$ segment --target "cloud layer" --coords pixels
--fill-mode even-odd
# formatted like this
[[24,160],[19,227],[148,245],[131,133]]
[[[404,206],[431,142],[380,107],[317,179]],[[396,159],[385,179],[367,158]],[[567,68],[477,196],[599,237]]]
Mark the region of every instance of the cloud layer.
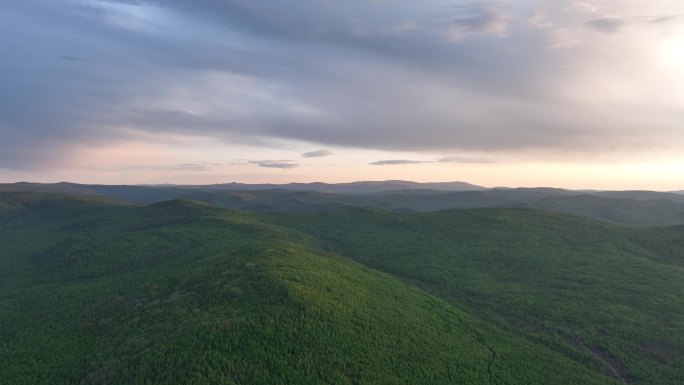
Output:
[[299,164],[294,163],[290,160],[260,160],[256,161],[249,161],[250,164],[255,164],[261,167],[265,168],[286,169],[291,169],[299,167]]
[[443,157],[437,160],[411,160],[403,159],[381,160],[371,162],[370,165],[377,166],[396,166],[400,165],[423,164],[445,163],[458,164],[483,164],[496,163],[493,159],[480,158],[464,156],[450,156],[448,157]]
[[[649,151],[660,148],[681,148],[684,138],[681,123],[684,118],[684,56],[675,53],[684,48],[683,5],[675,0],[644,7],[641,0],[573,1],[544,2],[530,1],[362,1],[328,2],[296,0],[167,0],[163,1],[123,0],[11,0],[0,9],[0,85],[0,168],[16,170],[49,167],[79,148],[104,146],[117,141],[162,141],[180,137],[205,137],[231,143],[271,146],[274,140],[286,140],[330,146],[423,152],[435,151],[522,152],[532,151],[588,153]],[[260,167],[293,168],[295,163],[270,161],[258,163]],[[301,155],[306,158],[331,155],[323,149]]]
[[331,151],[327,150],[316,150],[318,151],[313,151],[304,153],[303,152],[302,157],[307,158],[312,158],[325,157],[330,156],[335,154]]

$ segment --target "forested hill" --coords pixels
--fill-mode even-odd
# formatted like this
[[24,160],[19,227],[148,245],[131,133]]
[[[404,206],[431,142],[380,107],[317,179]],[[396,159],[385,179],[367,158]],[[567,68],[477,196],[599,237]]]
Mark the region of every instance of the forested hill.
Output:
[[393,213],[380,210],[342,207],[321,213],[247,213],[182,199],[141,206],[90,195],[0,192],[0,369],[2,384],[550,384],[680,384],[684,382],[684,307],[679,299],[684,297],[682,228],[650,229],[625,228],[526,208],[457,210],[432,213]]
[[524,207],[585,217],[622,225],[644,227],[684,224],[684,195],[664,192],[644,191],[578,191],[549,188],[501,188],[487,189],[465,184],[463,182],[423,184],[412,182],[386,181],[382,182],[360,182],[344,184],[321,184],[255,185],[233,184],[198,186],[133,186],[85,185],[68,183],[46,184],[23,183],[9,184],[0,184],[0,192],[26,191],[94,196],[144,204],[148,204],[177,199],[195,200],[227,208],[255,212],[323,212],[355,207],[360,208],[372,208],[398,212],[431,212],[451,209],[497,207]]
[[684,383],[684,309],[684,236],[684,226],[646,229],[627,228],[538,210],[489,208],[445,211],[434,213],[391,213],[374,210],[351,210],[318,214],[265,214],[262,219],[305,232],[315,238],[318,246],[358,261],[369,267],[384,271],[482,317],[535,339],[546,346],[561,349],[568,347],[590,353],[629,383],[648,384]]

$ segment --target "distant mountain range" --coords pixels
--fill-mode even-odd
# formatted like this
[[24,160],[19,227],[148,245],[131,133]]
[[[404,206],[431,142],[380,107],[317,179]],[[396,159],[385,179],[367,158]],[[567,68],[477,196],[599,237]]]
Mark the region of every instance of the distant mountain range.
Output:
[[0,191],[30,191],[39,192],[96,195],[135,203],[148,204],[177,199],[195,200],[222,207],[253,212],[321,212],[346,208],[369,208],[397,212],[426,212],[465,208],[504,207],[522,207],[575,215],[628,226],[662,226],[684,224],[684,194],[672,192],[571,190],[552,188],[487,188],[463,182],[423,183],[404,181],[363,181],[337,184],[317,183],[266,184],[246,184],[236,183],[204,185],[94,185],[67,183],[45,184],[26,183],[0,184]]
[[319,182],[309,183],[269,184],[251,184],[233,183],[206,185],[191,186],[183,185],[167,185],[164,187],[176,187],[202,189],[223,190],[287,190],[314,191],[326,193],[353,194],[365,194],[388,191],[403,190],[423,189],[443,191],[478,191],[487,189],[487,188],[459,181],[453,182],[422,183],[409,181],[395,180],[389,180],[387,181],[362,181],[346,183],[340,183],[332,184]]

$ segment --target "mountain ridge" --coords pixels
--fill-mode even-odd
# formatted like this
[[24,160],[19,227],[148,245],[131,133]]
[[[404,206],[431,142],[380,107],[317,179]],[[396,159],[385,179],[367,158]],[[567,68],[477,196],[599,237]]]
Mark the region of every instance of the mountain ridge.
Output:
[[[559,385],[611,385],[619,383],[591,355],[566,347],[560,351],[476,315],[385,272],[373,269],[339,254],[315,247],[316,240],[296,229],[261,220],[254,215],[179,199],[146,206],[103,204],[73,197],[74,203],[65,202],[63,194],[26,196],[26,201],[53,203],[21,205],[21,215],[0,221],[0,333],[7,337],[0,348],[0,376],[8,385],[87,384],[252,384],[444,384],[478,385],[488,383]],[[347,215],[375,215],[358,208]],[[14,197],[0,194],[0,202]]]
[[[258,185],[252,190],[231,190],[248,185],[233,185],[229,188],[128,186],[124,185],[83,185],[67,183],[49,184],[0,184],[0,191],[29,191],[68,194],[121,200],[141,204],[148,204],[177,199],[193,200],[231,209],[254,212],[323,212],[352,207],[372,208],[398,212],[427,212],[454,209],[485,207],[522,207],[539,208],[549,211],[581,216],[628,226],[663,226],[684,224],[684,195],[664,192],[646,191],[613,191],[569,190],[553,188],[503,188],[461,191],[444,191],[422,188],[415,188],[396,190],[397,184],[390,181],[373,185],[370,193],[342,193],[300,189],[306,187],[289,185],[290,189],[271,189],[274,185]],[[395,190],[375,191],[388,188]]]

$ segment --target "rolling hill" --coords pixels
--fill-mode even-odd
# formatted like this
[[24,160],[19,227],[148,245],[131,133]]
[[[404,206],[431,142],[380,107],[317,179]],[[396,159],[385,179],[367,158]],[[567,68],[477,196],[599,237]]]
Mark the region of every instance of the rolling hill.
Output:
[[589,353],[591,357],[582,358],[604,368],[628,384],[678,384],[684,382],[684,307],[679,299],[684,297],[684,227],[644,229],[627,228],[539,210],[487,208],[483,209],[453,210],[431,213],[392,213],[375,210],[355,209],[318,214],[264,214],[264,220],[300,230],[315,238],[317,246],[361,262],[366,266],[386,272],[504,328],[529,337],[545,346],[571,355]]
[[684,203],[661,199],[644,199],[640,200],[619,198],[606,198],[605,196],[578,195],[574,196],[554,197],[542,199],[524,204],[522,206],[556,212],[592,218],[608,222],[632,226],[667,226],[684,224]]
[[[97,196],[146,204],[176,199],[194,200],[232,209],[255,212],[322,212],[338,210],[344,208],[371,208],[399,212],[429,212],[452,209],[495,207],[505,208],[524,207],[585,217],[628,226],[666,226],[684,224],[684,195],[649,191],[577,191],[547,188],[503,188],[466,191],[442,191],[427,189],[406,189],[365,193],[348,194],[306,190],[288,189],[295,187],[306,188],[320,184],[302,184],[284,185],[287,189],[267,189],[277,185],[247,185],[229,184],[230,188],[239,187],[249,190],[232,190],[209,186],[127,186],[83,185],[66,183],[50,184],[38,184],[19,183],[0,185],[0,191],[28,191]],[[355,184],[327,185],[343,191],[348,185],[384,188],[397,187],[397,182],[359,182]],[[413,183],[404,186],[439,187],[439,184],[420,184]],[[447,188],[458,188],[446,183]]]
[[589,353],[550,344],[467,310],[467,306],[441,298],[403,280],[314,246],[318,241],[304,232],[266,222],[252,214],[232,211],[193,201],[172,201],[143,206],[115,202],[97,197],[18,192],[0,194],[0,336],[0,376],[5,384],[411,384],[616,384],[620,380]]
[[[221,192],[206,191],[185,195],[187,199],[194,199],[220,206],[239,210],[259,212],[325,212],[346,207],[369,208],[398,212],[430,212],[453,209],[494,207],[499,208],[524,207],[584,217],[627,226],[668,226],[684,224],[684,200],[673,194],[654,192],[597,192],[592,195],[580,192],[556,189],[536,188],[532,189],[498,189],[478,191],[466,191],[450,192],[430,190],[403,190],[351,195],[324,193],[312,191],[299,191],[277,190]],[[172,193],[168,198],[175,197]]]

